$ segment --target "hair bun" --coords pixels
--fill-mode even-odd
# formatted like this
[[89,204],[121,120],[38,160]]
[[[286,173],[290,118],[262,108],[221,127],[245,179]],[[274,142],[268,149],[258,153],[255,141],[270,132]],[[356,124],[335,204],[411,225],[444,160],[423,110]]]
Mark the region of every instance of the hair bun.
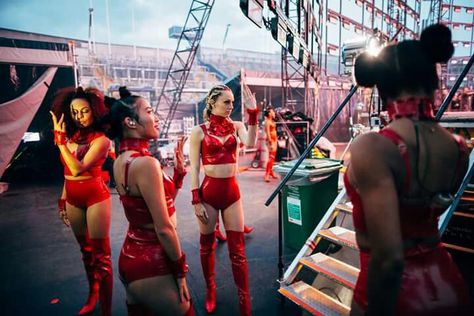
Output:
[[451,38],[451,32],[449,28],[444,25],[440,24],[435,24],[426,28],[422,33],[420,37],[420,41],[423,49],[427,55],[429,55],[434,62],[439,62],[446,63],[452,56],[454,52],[454,47]]
[[121,99],[122,99],[132,96],[131,92],[128,90],[126,86],[120,86],[119,89],[119,94]]
[[104,96],[104,102],[107,108],[110,109],[111,109],[113,105],[117,100],[115,98],[107,96]]
[[367,53],[362,53],[355,59],[354,70],[354,76],[356,81],[358,85],[365,87],[372,87],[376,85],[378,76],[379,68],[379,62],[378,58]]

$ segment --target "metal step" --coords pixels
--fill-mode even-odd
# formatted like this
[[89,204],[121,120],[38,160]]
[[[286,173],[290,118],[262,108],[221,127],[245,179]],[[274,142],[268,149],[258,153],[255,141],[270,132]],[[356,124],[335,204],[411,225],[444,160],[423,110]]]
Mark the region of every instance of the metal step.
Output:
[[335,226],[328,229],[320,230],[319,235],[328,240],[336,244],[354,249],[354,250],[358,250],[358,247],[356,243],[355,236],[355,232],[349,230],[345,228],[339,226]]
[[324,275],[330,279],[350,289],[354,289],[358,276],[360,269],[354,267],[336,259],[328,256],[322,253],[317,253],[311,256],[302,258],[300,261],[301,263],[314,271],[318,272]]
[[337,204],[335,208],[338,210],[342,211],[349,214],[352,214],[352,206],[351,206],[344,204]]
[[350,308],[332,298],[320,291],[301,281],[299,281],[287,286],[283,286],[277,291],[313,315],[349,315],[350,311]]

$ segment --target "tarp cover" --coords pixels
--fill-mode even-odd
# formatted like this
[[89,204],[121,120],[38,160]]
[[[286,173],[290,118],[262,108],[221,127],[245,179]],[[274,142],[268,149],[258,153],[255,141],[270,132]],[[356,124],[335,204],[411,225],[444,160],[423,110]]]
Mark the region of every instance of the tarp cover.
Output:
[[22,138],[39,108],[45,96],[48,91],[48,87],[55,75],[58,67],[50,67],[26,92],[17,98],[4,103],[0,105],[0,177],[2,176]]

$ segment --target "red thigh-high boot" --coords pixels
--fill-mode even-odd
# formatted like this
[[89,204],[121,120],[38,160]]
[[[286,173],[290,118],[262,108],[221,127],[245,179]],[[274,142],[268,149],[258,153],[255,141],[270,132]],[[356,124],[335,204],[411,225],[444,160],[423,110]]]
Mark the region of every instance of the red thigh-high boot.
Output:
[[190,305],[188,309],[184,315],[185,316],[195,316],[195,313],[193,303],[191,299],[190,304]]
[[91,243],[92,241],[96,277],[99,283],[99,296],[101,311],[101,316],[106,316],[111,315],[112,292],[113,288],[113,282],[112,269],[111,254],[110,241],[109,236],[105,238],[96,238],[98,239],[91,238]]
[[205,307],[207,313],[211,313],[215,310],[216,304],[216,295],[215,272],[215,255],[216,241],[215,233],[209,234],[200,234],[200,250],[201,264],[206,284],[207,290],[206,294]]
[[78,315],[84,315],[89,314],[93,312],[99,298],[99,284],[95,278],[93,257],[92,248],[91,242],[87,233],[86,235],[80,236],[75,236],[80,246],[81,253],[84,266],[86,272],[89,285],[89,294],[87,300],[85,304],[78,313]]
[[226,236],[221,233],[220,228],[219,221],[219,217],[217,217],[217,220],[215,230],[215,235],[218,241],[222,242],[227,240]]
[[246,316],[251,314],[250,297],[249,288],[248,273],[247,260],[245,256],[244,234],[243,232],[239,232],[227,230],[226,232],[228,240],[228,244],[229,256],[231,261],[234,280],[237,287],[239,302],[240,314]]

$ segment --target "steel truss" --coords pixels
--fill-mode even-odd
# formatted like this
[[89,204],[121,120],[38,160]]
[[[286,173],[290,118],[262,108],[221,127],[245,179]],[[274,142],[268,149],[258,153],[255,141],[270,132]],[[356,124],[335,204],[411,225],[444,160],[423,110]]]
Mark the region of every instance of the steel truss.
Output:
[[215,0],[199,1],[193,0],[190,7],[182,32],[179,38],[176,50],[174,54],[160,95],[155,108],[155,112],[158,113],[158,109],[162,108],[168,111],[163,123],[161,131],[161,137],[166,138],[177,108],[181,99],[181,96],[189,74],[212,9],[214,4]]

